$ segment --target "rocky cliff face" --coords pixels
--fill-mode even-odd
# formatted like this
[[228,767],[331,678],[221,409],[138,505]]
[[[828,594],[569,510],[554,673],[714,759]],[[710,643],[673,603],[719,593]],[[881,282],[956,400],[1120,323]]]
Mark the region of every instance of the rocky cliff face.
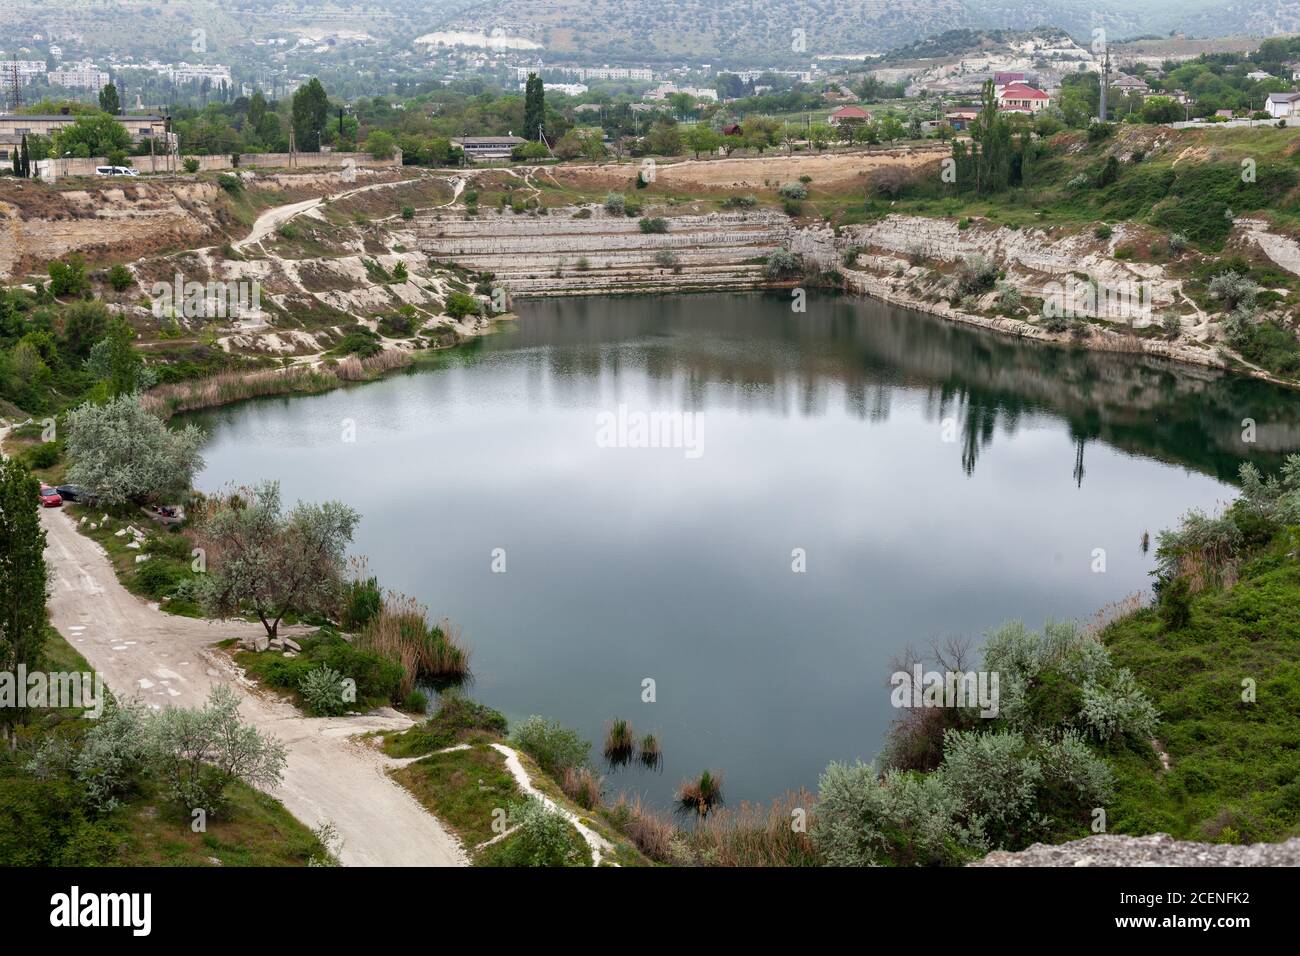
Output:
[[1025,850],[1016,852],[997,851],[969,865],[979,867],[1079,867],[1102,866],[1116,867],[1184,866],[1245,867],[1274,866],[1300,866],[1300,837],[1277,844],[1256,844],[1245,846],[1179,841],[1164,833],[1140,837],[1101,835],[1057,845],[1035,844]]
[[468,218],[455,209],[419,216],[417,230],[419,246],[433,260],[453,263],[470,271],[491,273],[517,295],[527,296],[741,288],[751,288],[762,281],[763,262],[774,250],[789,245],[793,230],[787,216],[765,211],[680,216],[669,219],[665,233],[643,233],[637,220],[591,206],[555,210],[545,217],[488,211]]

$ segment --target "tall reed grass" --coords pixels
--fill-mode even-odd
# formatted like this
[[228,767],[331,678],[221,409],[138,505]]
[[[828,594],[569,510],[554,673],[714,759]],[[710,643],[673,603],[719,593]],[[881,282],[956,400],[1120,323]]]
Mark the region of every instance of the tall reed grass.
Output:
[[358,647],[375,652],[399,664],[404,672],[402,694],[409,693],[418,681],[426,680],[442,684],[463,682],[470,676],[470,653],[464,645],[460,629],[446,618],[437,625],[430,624],[427,609],[408,596],[390,592],[385,596],[382,608],[357,635],[355,643]]
[[345,382],[361,381],[411,364],[413,360],[408,352],[393,349],[384,351],[365,359],[349,356],[333,366],[293,366],[286,369],[267,369],[250,372],[226,372],[200,379],[158,386],[142,396],[141,402],[147,408],[164,418],[183,412],[235,403],[247,399],[294,393],[313,393],[332,389]]

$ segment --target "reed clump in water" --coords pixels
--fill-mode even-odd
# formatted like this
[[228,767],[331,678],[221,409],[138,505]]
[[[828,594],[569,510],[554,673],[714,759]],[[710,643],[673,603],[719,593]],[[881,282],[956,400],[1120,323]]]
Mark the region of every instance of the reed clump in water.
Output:
[[390,592],[385,598],[381,609],[357,635],[356,646],[379,654],[399,664],[404,672],[402,694],[409,693],[418,681],[427,681],[443,686],[462,682],[470,677],[469,652],[465,646],[459,628],[446,619],[436,625],[430,625],[427,609],[410,597]]
[[615,767],[629,762],[635,754],[636,746],[635,737],[630,723],[624,719],[616,718],[607,724],[604,748],[604,757]]
[[676,795],[679,806],[682,810],[696,813],[702,818],[723,804],[721,774],[706,770],[696,778],[682,782]]

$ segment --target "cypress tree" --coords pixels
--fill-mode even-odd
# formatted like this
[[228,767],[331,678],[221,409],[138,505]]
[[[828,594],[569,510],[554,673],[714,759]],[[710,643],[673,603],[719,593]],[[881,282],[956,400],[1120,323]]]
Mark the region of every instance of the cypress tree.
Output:
[[534,73],[527,78],[525,90],[525,111],[524,115],[525,127],[524,137],[537,141],[540,137],[545,115],[544,94],[544,89],[542,81],[538,75]]
[[26,134],[24,134],[21,143],[21,168],[20,175],[24,178],[30,178],[31,174],[31,163],[28,142]]
[[[13,458],[0,460],[0,670],[15,673],[20,663],[30,670],[39,668],[46,635],[46,600],[47,570],[44,559],[45,533],[40,523],[38,500],[39,483],[24,466]],[[0,724],[7,727],[24,716],[17,708],[3,707],[0,711]]]

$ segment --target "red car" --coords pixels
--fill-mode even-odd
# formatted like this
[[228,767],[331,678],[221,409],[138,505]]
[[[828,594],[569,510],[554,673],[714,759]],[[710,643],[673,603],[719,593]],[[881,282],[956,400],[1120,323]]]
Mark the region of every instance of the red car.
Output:
[[45,507],[60,507],[64,500],[55,489],[45,484],[41,484],[39,495],[41,505]]

